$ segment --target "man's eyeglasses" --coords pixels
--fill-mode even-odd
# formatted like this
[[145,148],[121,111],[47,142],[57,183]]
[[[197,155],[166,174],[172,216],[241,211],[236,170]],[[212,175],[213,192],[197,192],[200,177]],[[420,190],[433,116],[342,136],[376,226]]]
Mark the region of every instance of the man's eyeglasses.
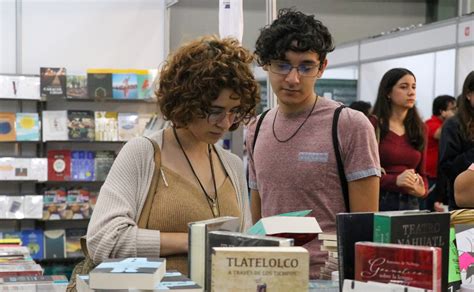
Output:
[[301,64],[297,66],[293,66],[290,64],[285,62],[275,61],[271,61],[269,67],[271,72],[282,75],[288,75],[291,71],[295,67],[300,76],[312,77],[316,76],[319,70],[320,63],[316,64]]
[[245,112],[243,112],[241,108],[235,108],[227,112],[227,111],[221,109],[211,109],[207,110],[207,119],[209,123],[214,124],[222,122],[229,114],[230,124],[235,124],[239,123],[243,120],[245,116]]

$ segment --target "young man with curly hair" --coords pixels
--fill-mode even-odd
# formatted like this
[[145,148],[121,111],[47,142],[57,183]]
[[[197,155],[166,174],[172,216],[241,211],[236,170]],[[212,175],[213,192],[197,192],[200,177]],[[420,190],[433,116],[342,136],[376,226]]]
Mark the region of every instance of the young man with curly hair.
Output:
[[[335,232],[336,214],[346,211],[340,177],[338,173],[331,129],[334,113],[341,104],[317,95],[315,91],[315,84],[322,75],[328,63],[326,55],[334,49],[332,38],[327,28],[312,16],[289,9],[279,10],[278,18],[270,25],[262,29],[256,44],[257,61],[268,74],[271,85],[278,99],[278,106],[270,110],[263,120],[254,146],[256,122],[250,125],[246,138],[249,157],[249,183],[251,191],[252,220],[287,212],[306,209],[313,209],[311,216],[315,216],[324,232]],[[367,118],[360,112],[345,107],[339,117],[337,133],[344,170],[348,185],[350,211],[377,211],[378,202],[380,167],[376,140],[373,128]],[[320,241],[316,239],[305,245],[310,252],[310,278],[317,278],[327,255],[320,250]]]

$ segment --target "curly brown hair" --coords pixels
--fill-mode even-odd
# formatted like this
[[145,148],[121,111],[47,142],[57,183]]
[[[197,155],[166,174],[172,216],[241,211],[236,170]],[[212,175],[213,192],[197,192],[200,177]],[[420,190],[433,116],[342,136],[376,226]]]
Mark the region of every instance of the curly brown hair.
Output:
[[[217,98],[223,89],[232,89],[241,102],[240,107],[244,117],[243,121],[247,123],[255,114],[255,108],[260,99],[259,87],[254,78],[250,65],[254,59],[253,55],[239,44],[238,40],[231,38],[220,39],[215,36],[205,36],[182,46],[168,58],[161,71],[159,83],[156,92],[160,109],[166,119],[171,121],[176,125],[182,127],[187,125],[197,118],[204,118],[208,116],[207,109],[211,107],[211,102]],[[233,125],[229,130],[236,130],[241,122]]]

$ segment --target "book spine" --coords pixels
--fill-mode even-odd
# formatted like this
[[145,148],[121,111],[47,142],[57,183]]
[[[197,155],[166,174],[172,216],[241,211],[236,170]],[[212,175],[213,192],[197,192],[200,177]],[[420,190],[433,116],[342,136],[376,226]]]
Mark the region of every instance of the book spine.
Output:
[[391,238],[391,218],[387,216],[375,215],[374,216],[374,242],[386,243],[390,243]]
[[337,239],[338,243],[337,249],[338,255],[338,260],[339,282],[339,291],[342,292],[343,290],[343,283],[345,278],[344,267],[344,256],[345,258],[344,249],[344,245],[345,241],[343,237],[344,237],[344,229],[345,221],[344,217],[342,217],[336,216]]

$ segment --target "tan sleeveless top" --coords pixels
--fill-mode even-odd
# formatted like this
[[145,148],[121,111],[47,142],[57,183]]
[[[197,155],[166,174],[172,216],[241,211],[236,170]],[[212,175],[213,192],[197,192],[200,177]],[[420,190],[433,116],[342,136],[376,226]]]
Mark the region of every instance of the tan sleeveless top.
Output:
[[[140,219],[146,221],[146,228],[163,232],[188,232],[188,223],[191,222],[211,219],[213,215],[206,198],[200,187],[167,167],[161,166],[162,173],[159,175],[157,189],[152,199],[147,198]],[[224,182],[217,190],[220,216],[241,216],[235,190],[229,177],[227,176]],[[183,275],[188,275],[188,269],[187,254],[167,256],[166,264],[167,270],[179,270]],[[166,180],[166,185],[163,179],[164,176]]]

